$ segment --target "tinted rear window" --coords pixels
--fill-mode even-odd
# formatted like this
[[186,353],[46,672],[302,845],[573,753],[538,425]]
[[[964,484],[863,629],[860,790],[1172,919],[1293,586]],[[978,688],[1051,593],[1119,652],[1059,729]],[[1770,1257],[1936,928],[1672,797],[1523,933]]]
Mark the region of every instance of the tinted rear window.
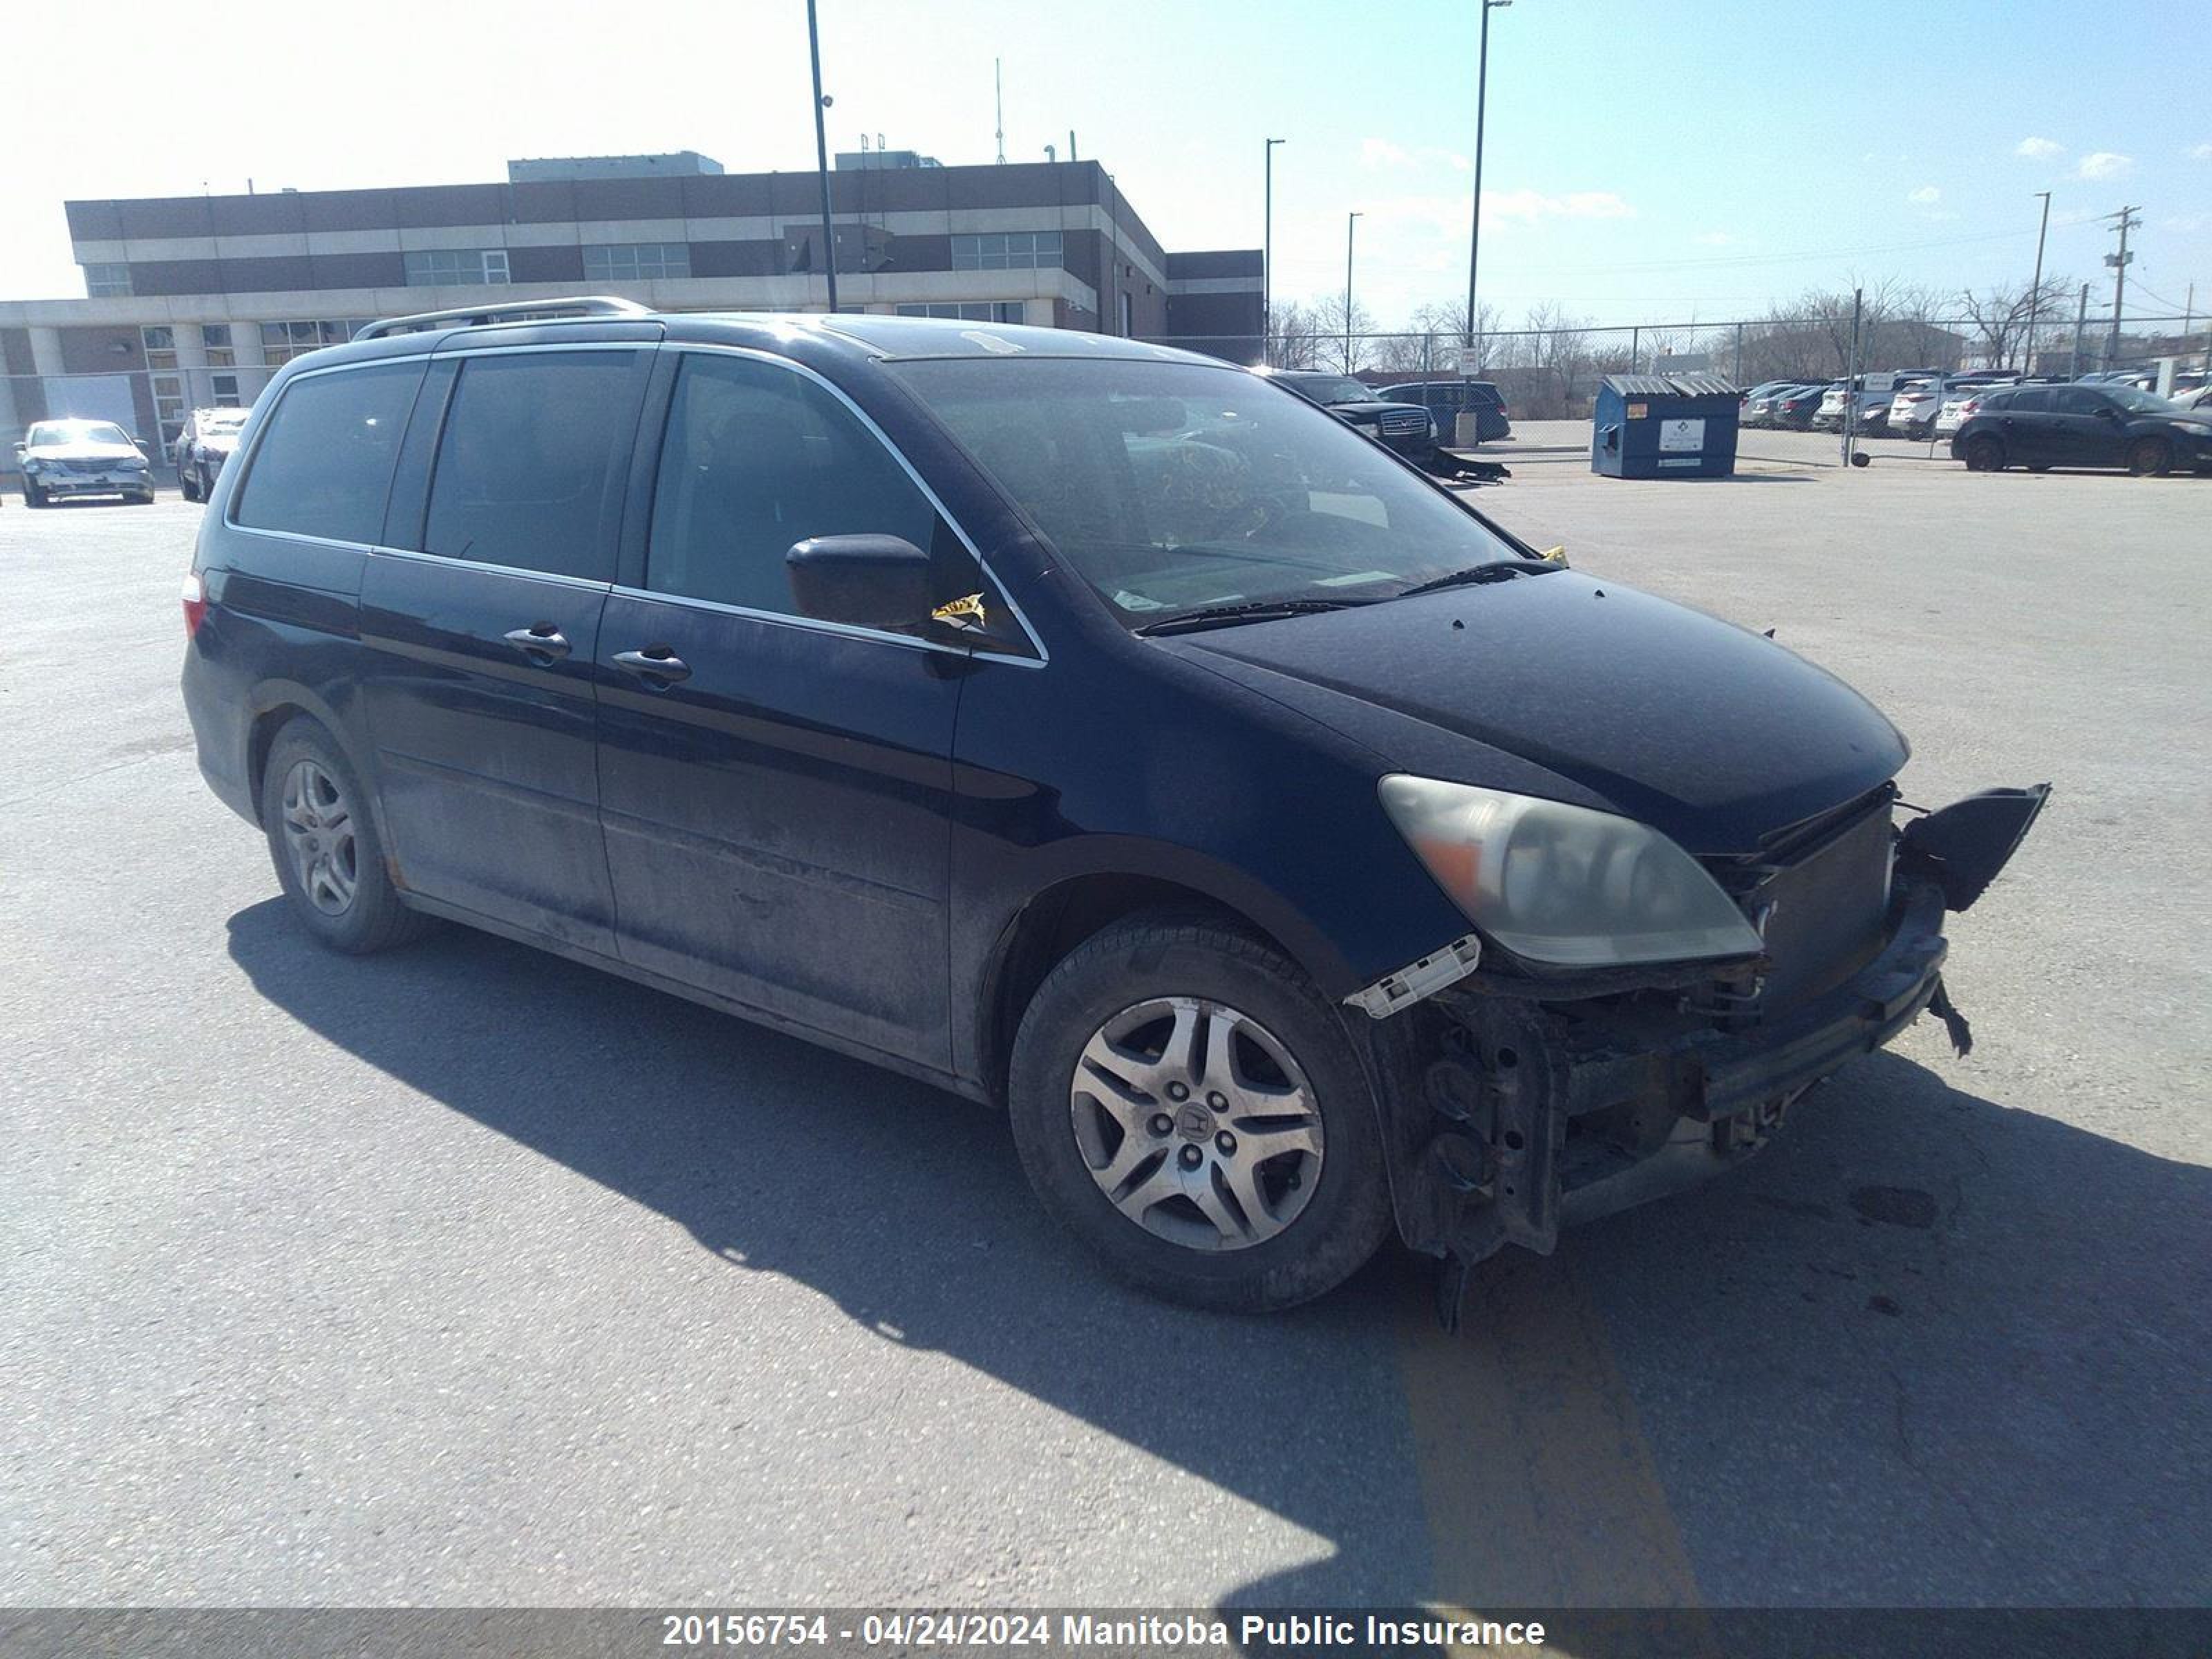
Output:
[[[2025,388],[2010,392],[1996,405],[2014,413],[2046,411],[2051,408],[2051,394],[2047,390],[2040,388]],[[1992,406],[1990,399],[1984,398],[1983,407],[1986,409]]]
[[447,556],[603,582],[614,575],[613,526],[621,482],[635,428],[639,392],[636,352],[600,350],[475,356],[465,361],[453,392],[433,474],[422,550]]
[[234,518],[243,526],[358,543],[374,543],[380,537],[398,448],[424,366],[416,362],[349,369],[295,380],[284,390],[255,452]]

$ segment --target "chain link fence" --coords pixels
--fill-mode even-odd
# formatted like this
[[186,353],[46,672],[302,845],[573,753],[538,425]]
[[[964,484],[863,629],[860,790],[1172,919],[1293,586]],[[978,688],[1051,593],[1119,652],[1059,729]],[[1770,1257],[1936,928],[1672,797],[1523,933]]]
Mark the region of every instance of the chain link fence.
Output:
[[2140,368],[2155,374],[2160,359],[2171,359],[2184,382],[2204,373],[2212,347],[2212,319],[2195,316],[2130,317],[2115,347],[2108,319],[2047,314],[2032,329],[2024,322],[1996,331],[1972,319],[1884,317],[1863,320],[1855,339],[1849,310],[1830,318],[1617,325],[1584,325],[1478,332],[1470,342],[1461,332],[1335,332],[1308,328],[1229,343],[1218,337],[1153,337],[1153,342],[1281,367],[1347,373],[1376,386],[1432,379],[1474,378],[1495,383],[1516,416],[1531,419],[1587,417],[1601,378],[1607,374],[1700,371],[1721,374],[1742,387],[1776,380],[1824,380],[1858,371],[2010,369],[2067,378],[2107,369]]

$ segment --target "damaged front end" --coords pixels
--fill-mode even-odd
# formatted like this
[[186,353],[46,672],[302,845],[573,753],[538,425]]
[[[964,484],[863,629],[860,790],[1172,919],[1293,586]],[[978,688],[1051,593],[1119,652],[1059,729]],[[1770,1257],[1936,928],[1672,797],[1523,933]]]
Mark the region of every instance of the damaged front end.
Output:
[[1765,950],[1737,959],[1561,972],[1462,939],[1350,1000],[1372,1017],[1372,1057],[1391,1147],[1393,1188],[1401,1233],[1415,1248],[1448,1258],[1439,1310],[1454,1324],[1466,1270],[1509,1243],[1548,1254],[1561,1228],[1681,1189],[1736,1164],[1765,1144],[1794,1103],[1850,1060],[1883,1046],[1925,1011],[1937,1015],[1961,1054],[1972,1036],[1944,988],[1943,913],[1972,905],[2006,864],[2040,811],[2050,787],[1986,792],[1894,829],[1895,790],[1888,785],[1742,859],[1705,863],[1757,932]]

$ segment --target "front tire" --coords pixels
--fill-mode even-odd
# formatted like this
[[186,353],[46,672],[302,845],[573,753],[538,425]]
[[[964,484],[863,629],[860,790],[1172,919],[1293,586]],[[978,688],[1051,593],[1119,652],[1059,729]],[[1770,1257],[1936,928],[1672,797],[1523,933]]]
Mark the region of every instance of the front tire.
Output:
[[1995,437],[1981,436],[1974,439],[1966,447],[1964,459],[1968,471],[1993,471],[2003,470],[2006,463],[2003,446]]
[[1266,943],[1212,920],[1152,913],[1122,920],[1079,945],[1048,975],[1023,1017],[1008,1079],[1012,1129],[1024,1169],[1046,1209],[1079,1238],[1116,1278],[1169,1299],[1216,1311],[1265,1312],[1288,1308],[1331,1291],[1371,1258],[1391,1219],[1377,1115],[1366,1078],[1340,1017],[1289,961]]
[[303,715],[284,726],[271,746],[262,779],[262,818],[278,877],[295,918],[319,944],[343,954],[368,954],[403,944],[431,928],[431,920],[405,908],[390,877],[366,793],[339,746],[323,726]]
[[186,466],[179,468],[179,483],[181,495],[186,502],[197,502],[204,499],[191,468]]
[[22,486],[24,499],[27,506],[33,509],[43,509],[50,507],[51,501],[44,489],[29,481],[27,477]]
[[2139,477],[2163,476],[2171,469],[2172,456],[2171,447],[2162,439],[2147,437],[2136,441],[2129,448],[2127,456],[2128,471]]

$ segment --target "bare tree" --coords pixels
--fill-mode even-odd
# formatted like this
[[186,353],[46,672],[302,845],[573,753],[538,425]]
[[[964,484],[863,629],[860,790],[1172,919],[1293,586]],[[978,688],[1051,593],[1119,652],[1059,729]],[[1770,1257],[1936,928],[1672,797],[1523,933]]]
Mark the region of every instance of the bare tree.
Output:
[[2069,286],[2055,277],[2045,280],[2039,293],[2029,284],[1993,287],[1978,293],[1963,289],[1957,298],[1965,319],[1974,329],[1977,350],[1987,368],[2011,367],[2014,357],[2028,350],[2031,325],[2038,317],[2047,317],[2063,309],[2062,297]]
[[1274,367],[1304,368],[1321,366],[1323,331],[1317,307],[1296,301],[1275,301],[1271,305],[1267,320],[1267,361]]
[[1341,292],[1312,302],[1313,319],[1319,331],[1312,354],[1316,364],[1350,374],[1365,364],[1373,343],[1360,337],[1374,333],[1376,325],[1372,314],[1355,301]]

